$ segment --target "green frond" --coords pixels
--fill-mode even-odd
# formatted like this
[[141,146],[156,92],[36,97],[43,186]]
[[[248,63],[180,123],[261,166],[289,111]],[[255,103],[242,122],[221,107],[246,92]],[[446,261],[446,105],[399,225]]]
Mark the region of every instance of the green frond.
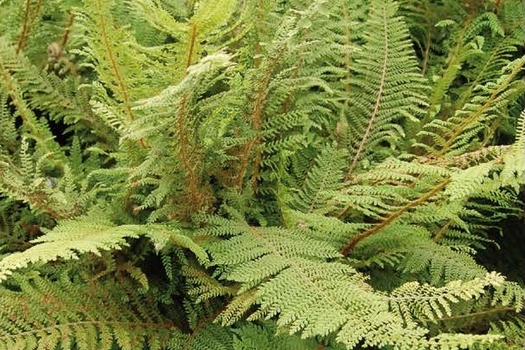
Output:
[[500,335],[470,335],[458,333],[456,334],[444,333],[430,339],[430,349],[435,350],[439,350],[468,349],[478,344],[482,344],[480,346],[485,348],[488,346],[492,349],[492,345],[502,338]]
[[[233,235],[227,240],[207,243],[207,249],[220,272],[219,278],[240,283],[241,287],[237,293],[239,297],[246,293],[252,293],[252,288],[257,287],[254,301],[259,310],[249,316],[247,320],[276,317],[278,327],[292,333],[301,332],[302,337],[325,336],[336,332],[338,341],[350,347],[355,346],[362,339],[367,345],[392,344],[401,347],[425,347],[424,330],[418,330],[413,322],[408,325],[401,321],[402,315],[387,313],[387,301],[370,289],[360,274],[348,266],[337,262],[327,262],[322,260],[339,256],[335,250],[331,251],[315,240],[307,240],[305,236],[295,236],[294,231],[274,228],[260,228],[240,225],[237,229],[225,222],[229,229],[224,234]],[[456,281],[451,283],[442,291],[455,289],[454,296],[449,301],[459,298],[471,299],[482,293],[484,286],[498,285],[504,280],[498,275],[488,275],[485,279],[474,279],[464,284]],[[311,248],[301,251],[291,247],[291,241],[301,239],[304,244],[312,244]],[[356,300],[367,300],[368,309],[360,309]],[[215,235],[218,220],[211,220],[216,223],[208,230]],[[479,340],[486,341],[498,338],[489,336]],[[367,335],[376,331],[372,340]],[[249,310],[243,307],[240,312],[244,313]],[[295,295],[301,295],[301,300],[296,300]],[[416,337],[407,337],[416,333],[420,335]],[[203,234],[209,229],[204,228]]]
[[[175,42],[170,45],[164,45],[164,50],[168,50],[173,56],[165,63],[171,67],[172,80],[168,84],[178,83],[187,73],[188,68],[199,61],[204,50],[214,52],[222,47],[215,42],[221,40],[210,40],[211,36],[229,21],[231,16],[237,11],[238,1],[234,0],[208,1],[202,1],[194,7],[193,15],[185,21],[179,21],[170,14],[160,3],[149,0],[141,0],[139,1],[127,1],[129,5],[139,17],[143,18],[152,26],[162,33],[168,34]],[[165,56],[162,50],[154,49],[158,56]]]
[[[276,334],[276,325],[272,322],[265,322],[260,326],[253,324],[244,325],[235,331],[234,346],[234,350],[249,350],[253,349],[264,350],[296,350],[313,349],[317,346],[315,341],[302,339],[297,336],[291,336],[284,334]],[[332,350],[345,349],[341,346],[327,346],[329,345],[323,347],[323,349]]]
[[506,113],[506,107],[524,91],[524,84],[515,78],[525,61],[521,59],[517,59],[505,67],[504,72],[496,81],[490,81],[475,88],[476,94],[469,103],[465,103],[463,110],[457,110],[453,116],[447,116],[445,120],[435,119],[425,125],[419,136],[432,139],[432,145],[419,143],[415,145],[424,149],[430,154],[437,157],[459,154],[477,150],[487,142],[483,136],[486,132],[487,125],[489,125]]
[[134,8],[142,18],[155,28],[162,32],[168,33],[170,35],[179,40],[183,40],[188,30],[188,24],[180,22],[175,19],[172,13],[158,4],[150,0],[140,0],[138,1],[129,1],[129,6]]
[[2,92],[0,95],[0,136],[3,142],[0,148],[0,154],[5,155],[14,150],[18,144],[17,140],[18,136],[17,130],[15,124],[15,118],[12,117],[10,112],[8,108],[8,95]]
[[195,11],[189,22],[189,27],[194,27],[196,32],[194,33],[196,40],[206,37],[221,26],[227,23],[230,17],[236,9],[237,1],[235,0],[223,0],[217,1],[208,0],[200,2],[197,7],[196,5]]
[[184,341],[179,344],[173,344],[168,343],[168,348],[174,350],[180,349],[197,350],[211,350],[215,349],[220,350],[233,350],[233,335],[231,330],[212,323],[208,323],[195,329],[191,335],[185,337]]
[[503,158],[504,165],[499,177],[499,180],[513,187],[516,192],[518,192],[520,187],[525,179],[525,157],[522,156],[525,152],[525,111],[523,111],[518,119],[516,127],[516,138],[511,150],[504,155]]
[[[96,70],[99,80],[114,96],[119,106],[111,106],[118,115],[118,119],[126,126],[135,120],[135,116],[131,109],[131,103],[144,96],[143,91],[147,78],[144,74],[143,66],[145,62],[144,56],[131,46],[133,42],[132,36],[121,28],[117,28],[111,13],[112,1],[86,1],[83,12],[77,11],[76,16],[77,22],[82,25],[82,29],[93,34],[88,37],[87,47],[77,53],[84,56],[90,67]],[[95,95],[93,100],[102,103],[110,99]],[[100,119],[105,119],[103,114]]]
[[505,33],[500,21],[495,13],[487,12],[477,17],[471,22],[466,30],[463,35],[463,40],[468,41],[472,39],[476,36],[480,34],[485,30],[489,30],[492,37],[503,37]]
[[121,349],[135,350],[149,344],[151,349],[162,349],[161,344],[167,343],[173,334],[179,333],[177,325],[157,312],[155,300],[132,293],[134,286],[126,281],[81,281],[65,272],[55,278],[41,277],[36,274],[28,275],[13,275],[8,284],[0,287],[0,349],[10,350],[17,349],[48,349],[109,350],[117,346]]
[[[49,153],[41,155],[30,145],[30,141],[23,137],[19,144],[18,158],[15,164],[12,160],[8,162],[0,162],[0,194],[12,199],[27,203],[34,210],[48,213],[57,219],[67,218],[73,216],[90,201],[90,193],[80,191],[73,182],[73,175],[69,166],[56,160],[53,153]],[[59,178],[52,177],[59,169],[62,174]]]
[[314,212],[325,213],[330,211],[329,201],[333,198],[335,192],[341,189],[343,184],[346,153],[339,150],[332,146],[328,146],[319,153],[315,160],[315,163],[308,173],[303,185],[298,189],[292,204],[293,209],[309,213]]
[[196,298],[196,302],[200,302],[221,296],[229,296],[235,294],[235,289],[224,286],[215,279],[208,275],[204,269],[192,266],[187,266],[182,269],[182,273],[186,280],[188,287],[188,294],[191,296]]
[[392,291],[389,295],[392,310],[404,319],[406,323],[411,323],[418,319],[431,322],[434,322],[444,316],[452,316],[452,309],[451,304],[457,303],[461,300],[468,300],[477,299],[486,292],[486,287],[498,287],[503,283],[504,278],[496,273],[491,273],[482,278],[474,278],[465,283],[460,280],[449,282],[445,286],[437,288],[426,284],[422,285],[417,282],[412,282],[406,283]]
[[[28,84],[27,77],[22,73],[31,68],[31,64],[28,59],[21,58],[17,55],[15,47],[4,37],[0,37],[0,90],[4,96],[8,96],[12,104],[16,109],[16,114],[11,116],[11,118],[21,117],[23,124],[23,131],[32,139],[36,141],[45,153],[53,152],[57,158],[63,155],[59,146],[56,142],[46,123],[42,118],[38,118],[30,107],[29,103],[24,98],[24,91],[28,88],[23,84]],[[21,72],[20,82],[18,76],[15,72]]]
[[283,210],[283,220],[289,228],[309,229],[308,233],[317,239],[324,240],[336,246],[342,246],[351,237],[364,230],[370,228],[373,224],[358,222],[346,222],[339,219],[338,218],[315,213],[305,213],[293,210]]
[[159,251],[168,243],[192,249],[202,261],[207,260],[206,253],[189,238],[168,227],[154,225],[150,227],[139,225],[117,225],[99,211],[94,211],[88,215],[81,217],[60,222],[57,226],[40,237],[32,241],[35,245],[22,252],[13,253],[0,260],[0,280],[5,280],[14,270],[26,267],[30,264],[39,263],[44,263],[60,259],[69,260],[79,258],[79,254],[92,253],[99,255],[105,250],[117,250],[129,245],[126,239],[147,235],[152,240]]
[[0,0],[0,39],[0,350],[128,350],[355,349],[393,350],[492,349],[511,350],[523,348],[525,298],[522,241],[525,174],[525,129],[523,59],[525,5],[522,0],[491,1],[423,0],[242,0]]
[[140,228],[133,226],[116,226],[106,218],[96,214],[63,222],[45,235],[36,239],[33,243],[40,243],[30,248],[25,251],[10,255],[0,261],[0,277],[3,281],[16,269],[26,267],[31,263],[55,261],[60,258],[67,259],[78,259],[78,253],[94,252],[100,254],[101,250],[117,249],[127,244],[124,238],[133,237],[138,237]]
[[365,26],[363,38],[367,43],[360,52],[355,53],[355,62],[351,67],[352,74],[350,81],[354,94],[350,106],[348,123],[352,142],[350,147],[351,155],[348,175],[352,175],[360,160],[366,155],[368,150],[382,142],[388,142],[393,148],[405,134],[400,126],[406,121],[417,121],[417,116],[422,113],[421,107],[426,106],[426,97],[423,92],[428,89],[426,83],[422,77],[416,61],[409,37],[408,29],[402,19],[397,14],[397,3],[390,1],[372,1],[369,18]]
[[[500,334],[504,335],[505,339],[492,345],[490,349],[499,350],[520,350],[523,348],[523,344],[525,344],[525,316],[519,316],[507,321],[497,321],[491,323],[491,333],[496,334]],[[482,346],[478,346],[472,349],[478,350],[482,350]]]

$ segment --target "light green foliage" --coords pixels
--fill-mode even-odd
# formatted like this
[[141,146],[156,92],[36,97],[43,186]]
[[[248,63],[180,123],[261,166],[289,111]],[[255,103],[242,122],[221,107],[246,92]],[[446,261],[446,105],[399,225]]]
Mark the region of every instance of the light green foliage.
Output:
[[523,278],[511,282],[485,254],[508,237],[523,242],[507,223],[522,216],[525,166],[524,58],[519,56],[525,41],[522,1],[333,0],[207,0],[203,1],[145,0],[0,0],[0,12],[14,15],[0,17],[0,349],[129,350],[366,349],[522,349],[525,327]]
[[[234,350],[249,350],[253,349],[266,350],[283,349],[294,350],[313,349],[317,346],[315,341],[302,339],[296,336],[291,336],[284,334],[275,335],[276,328],[275,324],[269,322],[265,322],[260,325],[250,324],[241,327],[235,331]],[[341,346],[325,346],[324,349],[331,350],[345,349]]]
[[78,259],[78,255],[89,252],[99,255],[102,250],[113,250],[120,249],[128,245],[125,238],[136,238],[142,235],[148,236],[155,245],[155,249],[160,250],[170,243],[191,249],[202,262],[207,260],[206,252],[188,238],[178,233],[176,229],[171,229],[165,226],[157,225],[116,225],[108,219],[102,211],[94,211],[87,215],[64,221],[42,236],[32,241],[36,245],[24,251],[11,254],[0,262],[0,280],[4,280],[13,270],[24,267],[32,263],[54,261],[58,259]]

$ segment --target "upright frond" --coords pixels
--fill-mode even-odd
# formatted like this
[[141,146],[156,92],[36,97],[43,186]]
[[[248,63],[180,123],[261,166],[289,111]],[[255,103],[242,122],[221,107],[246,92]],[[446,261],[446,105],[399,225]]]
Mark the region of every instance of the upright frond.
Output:
[[402,126],[406,120],[414,120],[422,112],[421,108],[426,104],[426,98],[424,92],[427,88],[425,81],[422,77],[415,58],[407,27],[401,18],[397,14],[397,4],[392,1],[371,1],[370,15],[364,30],[363,38],[366,42],[362,50],[355,54],[355,63],[351,66],[352,72],[351,81],[353,96],[351,103],[348,123],[352,137],[350,164],[346,175],[351,176],[362,158],[367,155],[371,147],[378,147],[382,143],[387,143],[393,148],[404,134]]

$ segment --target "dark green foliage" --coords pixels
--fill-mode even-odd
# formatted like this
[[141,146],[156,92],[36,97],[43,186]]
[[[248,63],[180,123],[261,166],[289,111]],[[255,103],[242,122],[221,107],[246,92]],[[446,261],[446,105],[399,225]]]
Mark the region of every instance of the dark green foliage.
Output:
[[134,287],[128,280],[114,281],[99,281],[95,279],[87,281],[77,278],[71,279],[68,273],[62,271],[60,275],[46,278],[40,277],[36,273],[13,276],[1,291],[2,297],[1,301],[2,335],[0,339],[0,348],[7,349],[37,348],[41,349],[58,347],[62,349],[76,348],[81,349],[111,349],[113,344],[118,344],[121,349],[133,349],[142,348],[144,344],[150,344],[151,349],[160,348],[160,344],[166,344],[172,333],[178,333],[177,325],[161,314],[155,314],[156,302],[152,297],[134,293]]
[[524,8],[521,1],[325,0],[306,1],[204,0],[200,1],[132,0],[0,0],[0,25],[0,349],[128,350],[135,349],[239,350],[256,349],[523,349],[525,335],[523,273],[515,267],[524,261],[517,246],[523,241],[523,194],[525,178],[524,56]]

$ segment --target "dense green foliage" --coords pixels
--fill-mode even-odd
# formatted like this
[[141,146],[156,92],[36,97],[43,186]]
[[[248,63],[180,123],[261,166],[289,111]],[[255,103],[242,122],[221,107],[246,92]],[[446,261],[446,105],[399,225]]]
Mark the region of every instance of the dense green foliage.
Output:
[[391,0],[0,0],[0,173],[0,349],[119,349],[256,350],[321,349],[521,349],[525,348],[524,265],[511,266],[505,261],[524,262],[517,250],[523,244],[523,187],[525,183],[524,14],[523,1]]

